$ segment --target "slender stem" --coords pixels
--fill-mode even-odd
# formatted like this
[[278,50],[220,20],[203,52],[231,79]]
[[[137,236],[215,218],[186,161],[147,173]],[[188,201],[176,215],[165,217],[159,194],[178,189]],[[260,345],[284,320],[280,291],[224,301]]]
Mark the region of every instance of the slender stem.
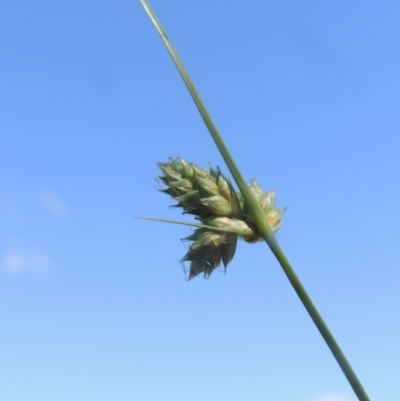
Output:
[[146,0],[140,0],[141,3],[163,40],[199,111],[212,137],[236,182],[241,192],[246,203],[251,211],[259,233],[269,246],[277,259],[297,294],[334,356],[343,372],[360,401],[370,401],[369,398],[352,368],[306,291],[280,247],[270,227],[260,206],[251,192],[214,123],[182,62],[178,54],[173,46],[160,22]]
[[318,311],[286,257],[279,245],[276,247],[271,247],[271,249],[284,271],[286,275],[303,304],[335,358],[360,401],[368,401],[370,400],[362,385],[331,332]]

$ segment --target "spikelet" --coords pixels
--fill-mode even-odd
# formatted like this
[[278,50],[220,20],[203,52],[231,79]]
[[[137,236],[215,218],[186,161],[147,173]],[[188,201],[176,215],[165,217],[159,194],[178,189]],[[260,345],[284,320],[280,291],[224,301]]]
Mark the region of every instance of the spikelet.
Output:
[[[223,176],[219,169],[214,169],[211,165],[209,171],[205,171],[195,164],[185,162],[182,158],[170,159],[168,163],[157,163],[164,175],[157,178],[168,187],[160,190],[172,197],[178,202],[174,207],[181,207],[184,213],[193,214],[205,227],[197,229],[188,237],[182,240],[193,241],[181,262],[190,261],[189,280],[202,273],[207,278],[222,262],[225,269],[234,257],[238,238],[243,238],[246,242],[253,243],[263,240],[256,231],[256,225],[248,208],[245,203],[241,194],[236,192],[228,179]],[[286,209],[275,209],[276,191],[264,192],[254,179],[249,188],[260,205],[273,232],[277,231],[282,225],[282,215]]]
[[239,205],[236,193],[231,184],[221,173],[218,168],[217,171],[210,166],[210,172],[205,171],[195,164],[187,163],[180,158],[172,159],[167,163],[158,163],[159,168],[163,171],[164,175],[157,178],[169,188],[161,190],[174,198],[179,203],[174,207],[179,207],[183,209],[185,213],[193,214],[199,217],[225,216],[230,217],[242,217],[242,211]]
[[209,277],[213,270],[219,266],[222,260],[225,269],[233,258],[236,248],[238,235],[236,234],[221,232],[216,232],[205,229],[197,229],[193,234],[184,240],[194,241],[186,255],[182,258],[181,262],[190,261],[190,265],[189,280],[199,274],[203,273],[205,277]]
[[[271,229],[275,234],[283,224],[282,217],[284,213],[286,208],[276,209],[275,205],[276,197],[276,191],[264,192],[259,185],[256,179],[251,181],[250,189],[264,212],[266,218],[271,228]],[[251,225],[256,225],[249,210],[243,199],[241,193],[238,193],[238,197],[239,201],[244,213],[246,222]],[[256,235],[249,235],[247,236],[243,236],[244,240],[250,243],[254,243],[258,242],[263,239]]]

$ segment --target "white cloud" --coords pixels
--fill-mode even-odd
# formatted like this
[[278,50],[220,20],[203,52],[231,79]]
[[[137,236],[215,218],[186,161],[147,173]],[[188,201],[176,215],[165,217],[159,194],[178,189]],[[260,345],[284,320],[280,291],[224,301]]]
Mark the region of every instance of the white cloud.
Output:
[[50,266],[50,261],[49,257],[45,253],[39,252],[29,252],[16,251],[7,253],[2,262],[3,268],[7,271],[13,273],[20,273],[28,270],[33,271],[44,270]]
[[67,217],[70,213],[70,209],[66,202],[56,193],[51,191],[44,191],[40,193],[39,200],[41,204],[47,212],[56,217],[63,218]]

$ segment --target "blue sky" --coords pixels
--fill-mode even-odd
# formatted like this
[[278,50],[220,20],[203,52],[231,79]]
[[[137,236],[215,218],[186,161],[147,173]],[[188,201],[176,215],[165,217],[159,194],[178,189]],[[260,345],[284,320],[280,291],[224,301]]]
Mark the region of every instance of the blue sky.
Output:
[[[138,1],[16,1],[4,3],[0,17],[0,135],[0,397],[4,401],[105,400],[356,401],[353,392],[266,245],[240,243],[226,274],[216,271],[209,280],[185,281],[180,262],[187,249],[180,239],[191,234],[188,227],[134,220],[134,214],[192,221],[169,207],[173,201],[156,190],[157,163],[179,156],[205,167],[210,162],[228,172],[161,41]],[[155,1],[151,3],[171,37],[247,181],[256,178],[265,190],[277,189],[279,207],[288,207],[277,238],[373,401],[400,400],[400,254],[399,237],[400,103],[399,2],[393,1],[191,1]]]

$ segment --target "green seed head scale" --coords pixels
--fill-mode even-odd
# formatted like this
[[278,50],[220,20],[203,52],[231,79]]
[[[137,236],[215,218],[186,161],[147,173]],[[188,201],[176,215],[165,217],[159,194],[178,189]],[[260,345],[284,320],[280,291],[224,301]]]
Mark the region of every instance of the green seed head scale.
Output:
[[196,181],[198,185],[199,192],[201,197],[207,197],[219,195],[220,193],[219,189],[215,181],[210,178],[206,178],[196,177]]
[[174,189],[175,190],[177,194],[188,192],[193,190],[193,186],[189,179],[182,179],[181,180],[175,181],[173,181],[169,183],[170,187]]
[[218,233],[210,231],[203,231],[198,237],[191,247],[194,250],[203,248],[207,247],[211,248],[215,248],[219,247],[226,242],[226,234],[224,233]]
[[221,253],[222,260],[225,270],[230,262],[231,262],[234,256],[236,249],[237,243],[237,239],[234,240],[234,241],[226,243],[222,248],[222,255]]
[[224,216],[231,216],[232,214],[232,209],[230,203],[224,197],[220,196],[216,195],[218,196],[213,196],[206,198],[201,199],[200,202],[210,210],[211,214],[211,215]]
[[273,209],[272,211],[271,209],[267,215],[267,219],[270,226],[273,232],[274,232],[278,231],[281,226],[283,225],[282,216],[285,210],[286,209]]

